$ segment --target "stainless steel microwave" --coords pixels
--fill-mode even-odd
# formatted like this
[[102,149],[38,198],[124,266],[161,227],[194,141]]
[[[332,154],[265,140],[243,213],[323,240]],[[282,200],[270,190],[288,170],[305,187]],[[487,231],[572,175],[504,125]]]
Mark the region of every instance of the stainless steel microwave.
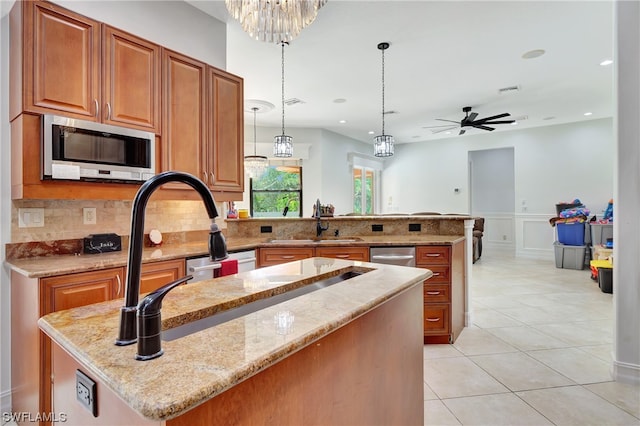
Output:
[[42,123],[43,147],[43,179],[88,180],[96,181],[139,182],[146,181],[156,174],[155,155],[155,133],[52,115],[43,115]]

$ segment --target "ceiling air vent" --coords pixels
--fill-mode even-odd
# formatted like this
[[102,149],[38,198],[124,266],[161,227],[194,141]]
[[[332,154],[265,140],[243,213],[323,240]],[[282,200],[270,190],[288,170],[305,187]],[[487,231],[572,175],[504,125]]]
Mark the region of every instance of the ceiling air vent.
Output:
[[305,102],[297,98],[291,98],[287,99],[283,102],[288,106],[292,106],[297,104],[301,104],[305,103]]
[[499,94],[505,94],[518,92],[520,90],[520,86],[518,85],[513,85],[515,86],[511,86],[498,89]]

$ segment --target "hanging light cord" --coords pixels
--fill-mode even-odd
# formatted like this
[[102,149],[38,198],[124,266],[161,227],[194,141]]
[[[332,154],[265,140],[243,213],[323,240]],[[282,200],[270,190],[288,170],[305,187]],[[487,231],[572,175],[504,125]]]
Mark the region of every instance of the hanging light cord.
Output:
[[254,143],[254,157],[257,156],[256,153],[256,146],[257,142],[256,133],[256,115],[258,108],[256,107],[254,107],[252,108],[253,112],[253,117]]
[[285,91],[284,93],[285,87],[285,61],[284,56],[285,44],[288,44],[288,42],[282,41],[282,53],[281,57],[282,75],[281,79],[282,89],[282,135],[285,135]]
[[384,137],[385,131],[385,103],[384,105],[385,97],[385,80],[384,67],[385,69],[384,54],[386,49],[387,48],[383,46],[381,49],[382,51],[382,134]]

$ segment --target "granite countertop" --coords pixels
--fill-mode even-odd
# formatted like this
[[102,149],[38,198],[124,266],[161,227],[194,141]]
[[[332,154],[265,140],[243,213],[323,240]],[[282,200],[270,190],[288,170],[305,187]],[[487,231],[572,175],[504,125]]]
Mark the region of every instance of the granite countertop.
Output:
[[[120,300],[116,300],[49,314],[39,320],[39,327],[58,344],[87,368],[90,375],[94,375],[144,417],[159,421],[174,418],[288,356],[374,308],[389,299],[430,277],[431,270],[325,258],[311,258],[234,275],[176,287],[165,297],[162,308],[163,328],[170,328],[236,305],[239,299],[252,300],[260,294],[269,295],[281,291],[283,286],[295,287],[313,281],[313,277],[333,276],[350,269],[367,272],[359,276],[204,330],[170,341],[162,342],[165,355],[150,361],[135,361],[136,345],[122,347],[113,345],[118,332]],[[274,318],[284,314],[292,322],[290,327],[278,328]]]
[[[324,245],[357,246],[426,245],[454,244],[463,240],[464,236],[450,235],[434,235],[416,234],[418,235],[370,236],[354,237],[350,236],[338,237],[329,237],[321,242],[302,242],[294,240],[288,241],[280,239],[278,243],[269,242],[274,237],[250,238],[227,237],[228,251],[239,251],[267,247],[304,247]],[[98,254],[64,255],[35,257],[7,260],[6,263],[15,271],[29,278],[39,278],[116,267],[127,266],[127,250],[119,252]],[[165,245],[153,248],[145,248],[143,252],[143,263],[183,258],[202,256],[208,253],[207,241]],[[350,239],[356,239],[356,241],[344,241]]]

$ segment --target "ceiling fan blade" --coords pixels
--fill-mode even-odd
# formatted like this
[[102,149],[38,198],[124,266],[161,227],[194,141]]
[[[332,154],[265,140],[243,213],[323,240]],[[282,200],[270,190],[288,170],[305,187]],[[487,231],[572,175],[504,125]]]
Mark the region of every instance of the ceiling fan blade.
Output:
[[441,129],[436,130],[432,130],[432,134],[435,134],[452,130],[458,126],[448,126],[448,127]]
[[461,129],[459,133],[459,135],[462,135],[466,132],[465,129]]
[[481,124],[487,121],[488,121],[501,118],[510,116],[510,114],[508,113],[502,113],[504,114],[500,114],[493,116],[482,118],[476,121],[479,122]]
[[427,129],[436,128],[440,128],[444,127],[451,128],[457,127],[458,124],[454,125],[452,124],[448,124],[446,125],[428,126],[424,126],[421,128]]
[[494,129],[494,128],[482,125],[476,124],[471,124],[472,127],[481,129],[489,131],[493,131]]
[[438,121],[443,121],[450,122],[458,124],[461,122],[452,120],[444,119],[440,119],[436,118],[438,119],[434,119]]
[[515,122],[515,120],[500,120],[496,121],[486,121],[480,124],[490,125],[499,124],[510,124]]
[[477,117],[478,113],[474,112],[473,112],[468,116],[467,121],[472,122]]

